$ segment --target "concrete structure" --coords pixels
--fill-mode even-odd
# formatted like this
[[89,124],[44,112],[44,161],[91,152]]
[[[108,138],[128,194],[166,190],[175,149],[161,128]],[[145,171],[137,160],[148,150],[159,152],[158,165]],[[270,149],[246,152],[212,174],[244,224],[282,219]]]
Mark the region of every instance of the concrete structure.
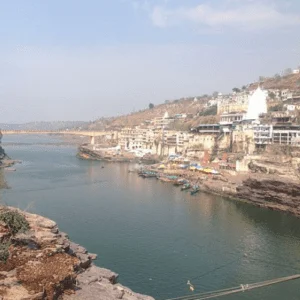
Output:
[[270,144],[272,143],[273,131],[273,126],[271,125],[253,125],[254,137],[254,141],[255,145],[265,145]]
[[233,123],[237,123],[241,121],[245,118],[246,114],[244,113],[225,113],[221,115],[220,125],[232,125]]
[[273,126],[273,130],[272,143],[276,144],[287,145],[300,146],[300,126],[286,125],[277,125]]
[[247,111],[248,106],[248,102],[236,102],[233,100],[232,100],[229,102],[227,101],[223,103],[219,103],[218,101],[218,114],[237,112],[243,112]]
[[219,134],[220,132],[220,124],[201,124],[191,129],[192,132],[202,134]]
[[246,154],[251,154],[255,151],[254,136],[254,132],[252,128],[240,127],[238,128],[240,129],[233,130],[232,133],[232,150],[235,152],[242,152]]

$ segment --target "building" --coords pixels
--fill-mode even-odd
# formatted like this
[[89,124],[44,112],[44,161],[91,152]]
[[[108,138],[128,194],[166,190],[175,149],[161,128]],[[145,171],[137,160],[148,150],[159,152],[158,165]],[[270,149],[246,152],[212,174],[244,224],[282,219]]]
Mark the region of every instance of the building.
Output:
[[201,124],[191,129],[192,132],[200,134],[219,134],[220,132],[220,124]]
[[168,112],[166,112],[163,117],[158,117],[153,119],[153,124],[154,128],[159,129],[166,128],[170,127],[168,126],[175,121],[175,119],[170,117],[169,116]]
[[284,125],[274,125],[273,128],[273,133],[272,142],[275,144],[287,145],[300,146],[300,126],[290,125],[286,125],[282,124]]
[[224,113],[221,115],[220,124],[221,125],[232,125],[233,123],[237,123],[241,121],[245,118],[246,114],[243,112],[239,112],[241,113]]
[[273,126],[271,125],[253,125],[254,139],[255,146],[256,145],[265,145],[270,144],[272,143],[273,131]]
[[287,100],[289,93],[290,95],[290,90],[288,89],[283,89],[285,90],[281,90],[281,98],[284,102],[285,101]]

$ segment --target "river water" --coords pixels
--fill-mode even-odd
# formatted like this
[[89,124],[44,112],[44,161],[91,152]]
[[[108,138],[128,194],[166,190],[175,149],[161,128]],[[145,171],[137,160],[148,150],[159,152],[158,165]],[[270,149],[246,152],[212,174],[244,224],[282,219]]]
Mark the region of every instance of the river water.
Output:
[[[206,194],[192,196],[171,185],[152,179],[143,179],[127,171],[135,165],[106,163],[80,160],[76,158],[76,147],[64,145],[59,138],[46,136],[3,136],[3,146],[8,154],[14,159],[22,160],[22,164],[16,164],[17,172],[5,172],[5,177],[10,189],[1,191],[1,202],[49,217],[57,222],[61,230],[67,232],[72,240],[84,246],[91,252],[98,254],[97,265],[111,269],[120,274],[120,282],[136,291],[154,296],[157,300],[191,294],[186,283],[190,280],[197,293],[225,288],[300,273],[300,219],[281,213],[262,209],[249,205]],[[300,281],[292,281],[235,295],[227,296],[221,299],[246,299],[250,300],[267,299],[277,300],[288,299],[300,299]]]

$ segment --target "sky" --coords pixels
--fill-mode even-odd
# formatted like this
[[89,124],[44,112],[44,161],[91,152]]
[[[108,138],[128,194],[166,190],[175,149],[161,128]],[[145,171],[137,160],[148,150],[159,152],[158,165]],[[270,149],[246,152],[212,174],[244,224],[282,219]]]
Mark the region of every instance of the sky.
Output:
[[232,89],[257,80],[259,76],[271,76],[288,68],[297,68],[300,64],[300,0],[105,0],[0,0],[0,123],[21,123],[33,121],[82,120],[90,121],[100,117],[115,116],[146,108],[151,103],[158,104],[168,100],[189,96],[197,96],[217,91],[225,93]]

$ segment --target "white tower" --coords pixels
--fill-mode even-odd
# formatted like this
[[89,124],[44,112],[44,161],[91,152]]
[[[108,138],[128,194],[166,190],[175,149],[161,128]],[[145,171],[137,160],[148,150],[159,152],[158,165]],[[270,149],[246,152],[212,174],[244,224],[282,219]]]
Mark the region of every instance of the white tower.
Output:
[[259,119],[259,115],[263,113],[267,113],[267,106],[266,99],[267,97],[265,91],[263,91],[259,86],[250,98],[249,96],[248,108],[247,112],[246,119],[251,120],[255,120]]

